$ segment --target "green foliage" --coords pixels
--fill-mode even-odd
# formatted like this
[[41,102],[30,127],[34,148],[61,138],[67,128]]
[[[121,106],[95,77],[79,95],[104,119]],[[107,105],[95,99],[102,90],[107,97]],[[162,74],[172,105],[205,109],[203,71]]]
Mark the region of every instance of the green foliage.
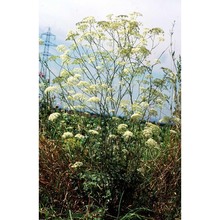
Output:
[[[155,206],[154,201],[166,202],[167,197],[160,194],[164,193],[164,187],[169,188],[167,181],[171,181],[169,194],[171,205],[180,195],[180,182],[175,183],[176,176],[180,172],[177,168],[175,162],[180,160],[178,131],[172,133],[171,127],[159,127],[158,125],[150,123],[142,123],[138,120],[121,119],[116,117],[106,118],[104,126],[102,117],[92,118],[91,115],[82,116],[75,114],[62,113],[57,119],[51,122],[55,124],[57,128],[56,133],[60,137],[53,143],[58,145],[49,150],[47,144],[40,152],[40,163],[51,165],[55,165],[64,170],[56,177],[51,170],[50,178],[55,179],[51,186],[51,195],[48,195],[48,191],[41,194],[47,194],[49,198],[54,196],[53,192],[63,177],[59,175],[68,174],[68,178],[67,183],[62,183],[64,187],[68,183],[69,190],[77,189],[73,194],[79,194],[78,200],[84,200],[83,205],[77,209],[84,213],[82,219],[92,219],[98,210],[102,213],[100,219],[104,218],[108,215],[121,217],[124,215],[123,219],[143,219],[141,214],[134,212],[129,214],[129,209],[144,208],[154,210],[152,217],[157,212]],[[73,209],[73,201],[69,200],[67,208],[61,203],[64,209],[70,208],[76,212],[77,208]],[[73,134],[71,137],[62,138],[62,128],[64,133],[67,131]],[[48,168],[41,168],[39,173],[49,172]],[[125,135],[128,130],[133,135],[126,137]],[[160,210],[162,208],[158,205],[158,215],[161,215]],[[65,195],[66,188],[60,189],[61,191]],[[162,186],[159,184],[162,177]],[[44,183],[40,187],[45,188]],[[81,133],[82,137],[77,135]],[[63,164],[61,168],[59,163]],[[164,170],[165,166],[168,170]],[[167,177],[162,176],[167,174]],[[87,203],[87,208],[84,207]],[[45,203],[43,199],[40,200]],[[54,137],[49,135],[46,136]]]

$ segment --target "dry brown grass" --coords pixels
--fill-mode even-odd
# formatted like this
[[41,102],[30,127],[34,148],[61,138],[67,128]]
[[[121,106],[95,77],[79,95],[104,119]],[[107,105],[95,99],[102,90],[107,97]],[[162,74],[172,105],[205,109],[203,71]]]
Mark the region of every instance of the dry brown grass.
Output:
[[39,156],[39,179],[40,203],[43,201],[44,204],[48,203],[48,205],[52,204],[55,211],[56,209],[56,214],[61,217],[66,214],[66,211],[70,209],[72,210],[79,211],[83,207],[84,203],[84,198],[78,192],[81,187],[81,184],[78,179],[75,173],[71,170],[70,166],[70,162],[68,156],[67,157],[59,144],[51,140],[46,140],[40,137]]

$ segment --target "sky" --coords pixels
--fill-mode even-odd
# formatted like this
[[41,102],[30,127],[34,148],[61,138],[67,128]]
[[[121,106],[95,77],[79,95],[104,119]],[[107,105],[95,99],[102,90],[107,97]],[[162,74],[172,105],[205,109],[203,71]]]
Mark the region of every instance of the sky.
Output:
[[173,41],[176,53],[177,54],[181,54],[181,9],[180,0],[109,0],[39,0],[39,34],[47,31],[48,27],[50,27],[52,33],[56,35],[56,43],[61,44],[64,40],[68,31],[74,28],[74,25],[85,17],[90,16],[94,16],[97,20],[106,18],[106,15],[111,14],[117,15],[126,14],[136,11],[139,12],[144,16],[139,19],[144,25],[146,27],[158,27],[162,28],[165,32],[165,38],[168,39],[169,37],[169,31],[172,27],[172,23],[175,21],[174,37],[174,41]]

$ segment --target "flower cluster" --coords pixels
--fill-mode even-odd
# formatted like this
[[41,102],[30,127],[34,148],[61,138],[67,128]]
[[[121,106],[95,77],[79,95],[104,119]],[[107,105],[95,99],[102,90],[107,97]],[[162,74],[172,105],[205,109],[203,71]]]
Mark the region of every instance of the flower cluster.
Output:
[[119,133],[123,132],[127,129],[128,125],[126,124],[119,124],[117,128],[117,129]]
[[60,113],[54,113],[50,114],[50,116],[48,118],[49,121],[53,121],[57,119],[60,115]]
[[85,136],[79,133],[75,135],[75,138],[79,139],[83,139]]
[[65,132],[62,136],[62,138],[66,139],[67,138],[73,137],[73,134],[70,132]]
[[67,49],[65,45],[58,45],[56,48],[57,51],[60,52],[64,53],[66,50]]
[[142,115],[138,113],[133,113],[135,114],[131,115],[131,120],[135,120],[133,121],[139,120],[142,116]]
[[133,103],[135,104],[131,104],[133,105],[131,106],[133,111],[137,113],[138,114],[139,114],[145,110],[139,103]]
[[98,135],[99,134],[98,131],[94,130],[90,129],[92,130],[90,130],[87,132],[93,135]]
[[70,100],[76,101],[74,100],[83,101],[85,100],[85,98],[84,94],[80,93],[76,93],[76,94],[68,96],[67,98]]
[[118,137],[116,135],[112,134],[111,133],[108,137],[108,140],[114,140]]
[[55,86],[50,86],[46,88],[44,92],[46,94],[50,92],[53,92],[57,91],[57,87]]
[[158,144],[154,139],[150,138],[149,138],[146,143],[150,148],[158,148]]
[[160,127],[159,126],[148,122],[146,125],[148,125],[144,128],[150,130],[152,133],[153,134],[157,136],[159,136],[161,131]]
[[145,127],[144,131],[143,129],[143,134],[146,139],[150,139],[148,138],[152,137],[153,134],[152,129]]
[[112,119],[112,120],[118,122],[116,121],[120,121],[121,120],[117,117],[113,116]]
[[75,169],[79,167],[83,166],[83,163],[79,161],[75,162],[71,167],[71,168],[75,168]]
[[70,76],[67,80],[67,85],[72,86],[76,85],[78,82],[81,76],[80,74],[75,74],[74,76]]
[[69,50],[66,50],[62,55],[61,53],[60,57],[62,61],[63,65],[65,63],[69,63],[70,61],[70,59]]
[[100,102],[100,98],[96,97],[92,97],[87,100],[90,102],[99,103]]
[[90,86],[90,83],[86,81],[80,81],[77,85],[77,86],[82,87],[86,87]]
[[170,117],[166,116],[165,116],[158,121],[161,123],[166,123],[164,124],[170,123],[171,119]]
[[132,132],[127,130],[127,132],[126,130],[122,136],[123,136],[123,137],[126,141],[131,137],[133,137],[133,133]]
[[62,71],[61,69],[60,76],[63,77],[68,77],[69,76],[69,72],[67,70],[63,69]]

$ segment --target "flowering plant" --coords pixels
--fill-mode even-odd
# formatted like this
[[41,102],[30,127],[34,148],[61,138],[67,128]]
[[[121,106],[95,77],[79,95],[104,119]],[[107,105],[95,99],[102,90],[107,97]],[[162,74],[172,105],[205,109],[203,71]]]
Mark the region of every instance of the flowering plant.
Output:
[[[118,16],[109,15],[106,20],[98,21],[93,17],[88,17],[77,23],[75,29],[68,32],[66,40],[70,42],[70,46],[59,45],[57,49],[60,54],[59,58],[62,63],[62,69],[59,76],[54,80],[54,84],[60,88],[60,98],[65,108],[88,111],[98,114],[111,116],[122,115],[134,118],[141,118],[154,116],[158,114],[158,107],[162,108],[167,98],[163,91],[165,88],[162,80],[158,78],[154,79],[153,72],[154,67],[160,63],[159,59],[155,59],[153,56],[155,50],[162,40],[164,35],[163,29],[157,28],[143,28],[141,23],[138,21],[138,17],[143,16],[139,13],[135,12],[128,15]],[[53,89],[49,87],[46,92]]]

